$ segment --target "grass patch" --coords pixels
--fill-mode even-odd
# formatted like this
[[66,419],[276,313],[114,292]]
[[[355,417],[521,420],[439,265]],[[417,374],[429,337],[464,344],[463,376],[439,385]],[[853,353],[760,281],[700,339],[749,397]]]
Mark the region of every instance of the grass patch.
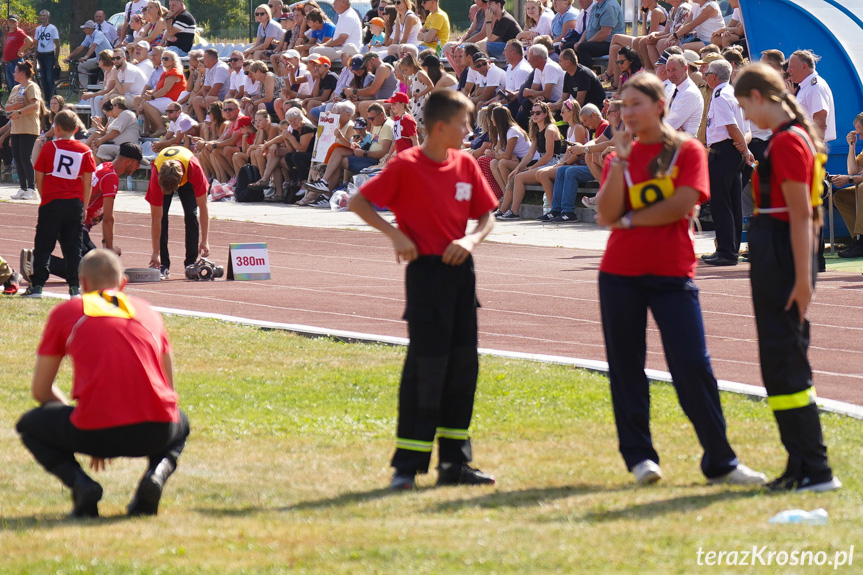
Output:
[[[846,487],[838,493],[766,495],[742,489],[706,486],[698,468],[700,449],[669,385],[653,385],[653,431],[667,480],[655,488],[635,489],[618,454],[607,383],[603,376],[561,366],[483,357],[472,433],[477,465],[498,477],[496,488],[433,489],[434,474],[420,478],[421,490],[392,496],[385,490],[394,440],[397,387],[404,349],[316,340],[207,320],[166,318],[175,349],[178,392],[193,425],[188,447],[167,487],[158,518],[128,520],[122,515],[144,466],[143,460],[117,460],[97,478],[106,488],[99,521],[70,522],[64,518],[70,507],[68,491],[40,469],[12,431],[18,416],[33,405],[28,392],[34,353],[45,317],[54,301],[17,301],[0,299],[0,361],[6,375],[0,396],[0,573],[327,573],[690,573],[697,569],[697,550],[741,550],[763,545],[774,551],[825,551],[829,558],[860,543],[862,498],[858,464],[863,436],[860,421],[828,414],[822,417],[832,462]],[[773,419],[764,402],[723,393],[731,440],[742,461],[773,476],[780,473],[784,459]],[[768,526],[768,518],[786,508],[829,509],[828,526]],[[62,388],[69,389],[70,370],[64,362]]]

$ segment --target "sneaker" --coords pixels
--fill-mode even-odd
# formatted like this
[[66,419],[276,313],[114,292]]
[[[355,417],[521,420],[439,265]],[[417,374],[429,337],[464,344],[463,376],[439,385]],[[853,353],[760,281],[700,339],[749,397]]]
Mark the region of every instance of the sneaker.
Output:
[[842,483],[837,477],[832,477],[830,480],[817,483],[812,483],[808,477],[807,477],[799,482],[797,489],[798,492],[803,492],[807,491],[814,492],[823,492],[840,489],[842,487]]
[[507,210],[507,212],[497,217],[498,220],[520,220],[521,218],[519,214],[516,214],[511,211],[513,210]]
[[551,221],[555,223],[570,223],[577,222],[577,217],[575,213],[571,212],[563,212],[552,219]]
[[25,189],[19,189],[15,194],[11,196],[11,199],[19,200],[22,199],[27,192]]
[[37,199],[38,197],[38,192],[34,189],[27,189],[24,193],[19,199],[24,200],[30,200]]
[[274,187],[269,187],[264,190],[263,193],[264,198],[267,199],[274,198],[276,194],[276,191]]
[[732,471],[724,475],[717,477],[708,479],[708,484],[750,485],[756,485],[760,486],[767,483],[766,475],[755,471],[742,464],[738,464]]
[[36,285],[31,285],[19,296],[22,297],[36,299],[42,298],[42,286]]
[[775,492],[782,491],[800,491],[823,492],[838,489],[842,487],[841,481],[831,475],[830,479],[823,480],[815,482],[811,477],[802,477],[796,474],[787,471],[779,477],[766,484],[767,490]]
[[98,503],[101,499],[103,494],[103,490],[100,484],[87,476],[83,476],[77,480],[72,488],[72,492],[73,508],[71,516],[77,518],[99,518]]
[[403,491],[411,490],[415,488],[415,473],[400,472],[397,470],[394,474],[389,485],[390,490]]
[[311,207],[318,208],[323,208],[330,209],[330,202],[328,198],[322,195],[317,200],[308,205]]
[[479,470],[471,467],[465,463],[459,464],[450,464],[442,463],[438,468],[438,475],[437,486],[466,485],[494,485],[496,481],[494,477]]
[[496,209],[492,214],[493,218],[497,218],[502,215],[502,213],[500,209]]
[[140,482],[133,499],[127,507],[127,513],[131,516],[157,515],[159,504],[164,486],[167,480],[176,468],[176,463],[165,457],[159,462],[155,468],[151,468],[145,473]]
[[636,483],[640,485],[649,485],[658,482],[662,477],[661,469],[656,463],[651,460],[645,460],[635,465],[631,470],[635,477]]
[[324,179],[319,179],[312,182],[306,184],[306,188],[322,192],[328,192],[329,188],[327,183]]
[[537,221],[544,222],[549,222],[551,221],[561,213],[558,212],[551,211],[537,218]]
[[169,279],[170,273],[170,272],[169,268],[165,266],[161,266],[160,269],[160,278],[161,280],[165,280]]
[[76,286],[71,286],[73,287],[69,287],[69,292],[70,298],[82,297],[82,293],[80,287]]
[[24,280],[30,283],[31,281],[31,276],[33,272],[33,253],[31,249],[24,249],[20,251],[19,270]]
[[586,207],[598,212],[597,201],[596,196],[584,196],[582,199],[582,204]]

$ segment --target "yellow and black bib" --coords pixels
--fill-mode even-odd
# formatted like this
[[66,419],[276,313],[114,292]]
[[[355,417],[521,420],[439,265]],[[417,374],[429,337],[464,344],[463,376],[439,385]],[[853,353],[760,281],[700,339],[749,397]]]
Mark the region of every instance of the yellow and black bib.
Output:
[[673,178],[677,173],[675,165],[680,149],[678,149],[675,154],[668,168],[666,175],[654,178],[638,183],[633,183],[628,168],[624,171],[624,175],[628,190],[631,208],[633,210],[640,210],[671,197],[675,192],[675,187]]
[[161,151],[153,162],[154,170],[158,173],[163,163],[169,160],[176,160],[181,162],[184,168],[184,173],[181,181],[178,187],[181,187],[187,183],[189,171],[189,162],[194,155],[192,151],[182,146],[171,146]]
[[[758,179],[759,184],[757,198],[755,186],[752,186],[753,201],[755,214],[786,213],[788,209],[780,190],[771,190],[772,162],[770,155],[772,145],[768,145],[763,158],[756,168],[753,177]],[[813,208],[821,206],[823,202],[821,195],[823,190],[823,183],[826,176],[826,169],[827,155],[816,150],[814,145],[805,130],[794,122],[790,122],[778,130],[776,134],[786,131],[790,131],[796,134],[806,143],[813,155],[813,177],[810,186],[810,201]]]

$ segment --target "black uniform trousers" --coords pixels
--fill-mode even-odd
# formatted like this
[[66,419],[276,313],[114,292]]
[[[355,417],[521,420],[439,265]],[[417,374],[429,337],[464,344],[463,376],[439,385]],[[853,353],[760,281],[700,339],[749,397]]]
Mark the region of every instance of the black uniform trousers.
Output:
[[149,457],[149,468],[155,468],[162,459],[168,458],[175,464],[185,446],[186,439],[190,432],[189,421],[184,412],[180,411],[179,421],[173,423],[151,422],[93,430],[81,429],[74,426],[70,420],[74,407],[52,402],[25,413],[15,426],[25,446],[45,469],[59,478],[67,487],[72,487],[77,477],[83,472],[74,456],[76,452],[100,458],[131,457]]
[[[782,442],[789,454],[788,471],[801,477],[810,477],[815,484],[832,479],[832,472],[828,464],[817,407],[814,401],[812,374],[807,354],[810,340],[808,319],[800,324],[798,308],[795,304],[789,311],[784,309],[795,282],[795,269],[788,223],[764,214],[754,217],[749,229],[750,261],[750,274],[757,331],[762,378],[777,421]],[[817,271],[816,255],[813,250],[812,283],[814,287]]]
[[743,228],[741,196],[742,192],[741,173],[744,163],[743,157],[734,146],[733,140],[727,139],[709,146],[708,162],[710,186],[710,209],[715,224],[717,245],[716,254],[724,258],[738,258]]
[[[52,255],[50,257],[48,266],[50,274],[67,280],[69,271],[65,259]],[[97,248],[90,238],[88,230],[84,229],[82,231],[82,237],[81,258],[89,252]],[[77,269],[75,273],[77,276]]]
[[80,199],[55,199],[39,207],[33,254],[33,271],[31,275],[31,285],[44,286],[49,276],[49,262],[58,239],[60,244],[66,267],[65,276],[69,287],[79,287],[78,270],[82,252],[83,204]]
[[[199,226],[197,201],[192,184],[187,182],[176,191],[181,202],[184,213],[185,233],[185,253],[184,266],[192,265],[197,261],[198,257]],[[170,257],[168,249],[168,213],[172,202],[173,194],[163,196],[160,245],[160,258],[162,267],[170,268]]]
[[410,341],[400,383],[397,446],[391,464],[399,473],[424,473],[428,471],[434,439],[437,435],[440,462],[458,464],[471,461],[472,453],[468,430],[472,416],[478,371],[477,336],[477,301],[475,291],[475,278],[472,258],[457,266],[445,265],[439,256],[421,256],[407,266],[406,287],[407,303],[405,317],[407,321]]

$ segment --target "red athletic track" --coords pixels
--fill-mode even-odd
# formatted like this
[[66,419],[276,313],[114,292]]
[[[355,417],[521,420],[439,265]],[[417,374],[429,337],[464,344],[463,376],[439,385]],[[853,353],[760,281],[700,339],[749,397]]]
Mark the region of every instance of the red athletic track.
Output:
[[[182,217],[171,217],[173,272],[170,282],[129,285],[127,292],[144,297],[156,305],[272,321],[393,336],[406,336],[403,320],[403,267],[396,264],[387,238],[377,233],[220,221],[212,221],[210,243],[214,260],[226,265],[229,242],[268,242],[274,280],[255,282],[189,282],[182,278]],[[481,347],[605,360],[597,298],[596,276],[600,253],[593,251],[486,243],[477,248],[476,257]],[[812,339],[810,354],[819,396],[863,404],[863,277],[832,272],[820,275],[816,300],[811,307]],[[716,378],[761,385],[746,263],[734,268],[699,268],[698,277],[709,349]],[[19,249],[31,247],[36,213],[32,205],[2,203],[0,209],[0,253],[17,267]],[[116,243],[123,248],[123,263],[129,267],[146,267],[149,255],[149,216],[123,213],[118,215]],[[667,371],[658,333],[651,321],[648,339],[648,367]],[[51,280],[47,290],[65,291],[65,286]],[[98,246],[100,229],[92,236]]]

